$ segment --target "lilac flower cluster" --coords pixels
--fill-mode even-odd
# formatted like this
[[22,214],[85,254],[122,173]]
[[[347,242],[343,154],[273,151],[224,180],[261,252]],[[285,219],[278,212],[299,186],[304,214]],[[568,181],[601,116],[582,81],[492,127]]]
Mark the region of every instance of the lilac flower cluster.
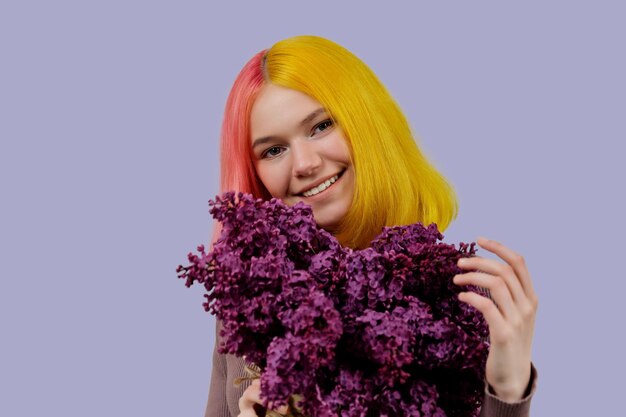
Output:
[[209,202],[211,215],[223,224],[222,234],[209,253],[200,245],[197,254],[188,254],[189,266],[176,268],[188,287],[195,282],[203,284],[207,291],[204,307],[223,322],[221,352],[243,356],[261,368],[261,395],[269,409],[286,404],[290,395],[300,393],[302,411],[308,416],[478,416],[483,395],[488,329],[481,313],[456,298],[461,289],[452,283],[452,277],[462,271],[455,265],[459,258],[475,255],[475,246],[460,243],[458,248],[438,241],[443,239],[435,224],[425,227],[420,224],[385,228],[366,250],[343,248],[331,234],[317,226],[310,207],[301,203],[288,207],[279,200],[263,201],[246,194],[230,192]]

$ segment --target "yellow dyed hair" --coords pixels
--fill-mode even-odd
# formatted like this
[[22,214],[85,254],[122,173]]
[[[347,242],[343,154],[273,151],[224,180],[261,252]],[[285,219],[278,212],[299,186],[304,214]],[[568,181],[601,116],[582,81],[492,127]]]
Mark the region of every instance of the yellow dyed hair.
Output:
[[365,248],[384,226],[404,225],[420,222],[426,225],[435,222],[441,232],[457,217],[458,203],[453,188],[427,159],[418,147],[406,118],[395,101],[373,72],[357,57],[345,48],[324,38],[313,36],[297,36],[280,41],[271,47],[265,55],[263,69],[266,80],[280,86],[300,91],[314,98],[326,108],[343,131],[350,146],[356,181],[353,202],[336,235],[341,244],[355,248]]

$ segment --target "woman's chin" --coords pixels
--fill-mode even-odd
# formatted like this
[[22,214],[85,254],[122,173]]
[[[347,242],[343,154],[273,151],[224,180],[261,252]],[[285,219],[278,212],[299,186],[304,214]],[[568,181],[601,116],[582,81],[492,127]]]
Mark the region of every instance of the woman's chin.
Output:
[[316,216],[314,210],[314,217],[318,226],[321,228],[334,235],[338,231],[340,223],[341,218],[343,218],[343,215],[337,219],[338,218],[329,218],[322,216]]

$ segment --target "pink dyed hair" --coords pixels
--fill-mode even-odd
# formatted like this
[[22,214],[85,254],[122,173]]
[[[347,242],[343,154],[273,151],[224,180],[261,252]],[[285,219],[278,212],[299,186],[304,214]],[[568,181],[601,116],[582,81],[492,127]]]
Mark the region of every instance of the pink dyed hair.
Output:
[[[270,199],[271,196],[258,177],[252,162],[252,156],[249,142],[250,138],[250,129],[249,124],[251,109],[258,92],[266,82],[262,69],[263,59],[267,50],[263,50],[252,57],[245,65],[238,75],[230,92],[226,103],[222,125],[220,144],[220,194],[229,191],[239,191],[251,194],[258,198]],[[221,232],[221,224],[215,221],[211,245],[216,241]]]
[[258,198],[272,198],[269,194],[256,174],[252,161],[252,156],[249,142],[250,138],[250,129],[249,124],[251,109],[260,88],[266,83],[262,70],[262,61],[266,51],[261,51],[248,61],[237,77],[227,99],[222,126],[221,139],[221,181],[220,185],[221,193],[228,191],[239,191],[252,194]]

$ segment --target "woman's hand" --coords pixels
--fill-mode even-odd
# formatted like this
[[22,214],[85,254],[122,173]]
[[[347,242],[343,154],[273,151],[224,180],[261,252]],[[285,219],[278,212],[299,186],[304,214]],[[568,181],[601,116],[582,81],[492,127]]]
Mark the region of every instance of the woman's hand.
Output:
[[[260,379],[257,378],[253,380],[252,384],[245,390],[238,403],[240,410],[238,417],[248,417],[265,416],[265,409],[262,405],[260,397]],[[282,406],[275,411],[281,414],[288,414],[288,406]]]
[[458,261],[459,268],[481,272],[468,272],[455,276],[453,282],[458,285],[474,285],[489,289],[493,300],[473,292],[461,292],[458,299],[473,306],[483,314],[489,327],[491,344],[486,366],[486,380],[500,399],[510,402],[522,399],[529,383],[531,372],[531,350],[535,319],[538,303],[537,297],[533,289],[530,275],[525,264],[523,257],[497,242],[480,237],[477,242],[480,247],[497,255],[507,263],[479,257],[463,258]]

